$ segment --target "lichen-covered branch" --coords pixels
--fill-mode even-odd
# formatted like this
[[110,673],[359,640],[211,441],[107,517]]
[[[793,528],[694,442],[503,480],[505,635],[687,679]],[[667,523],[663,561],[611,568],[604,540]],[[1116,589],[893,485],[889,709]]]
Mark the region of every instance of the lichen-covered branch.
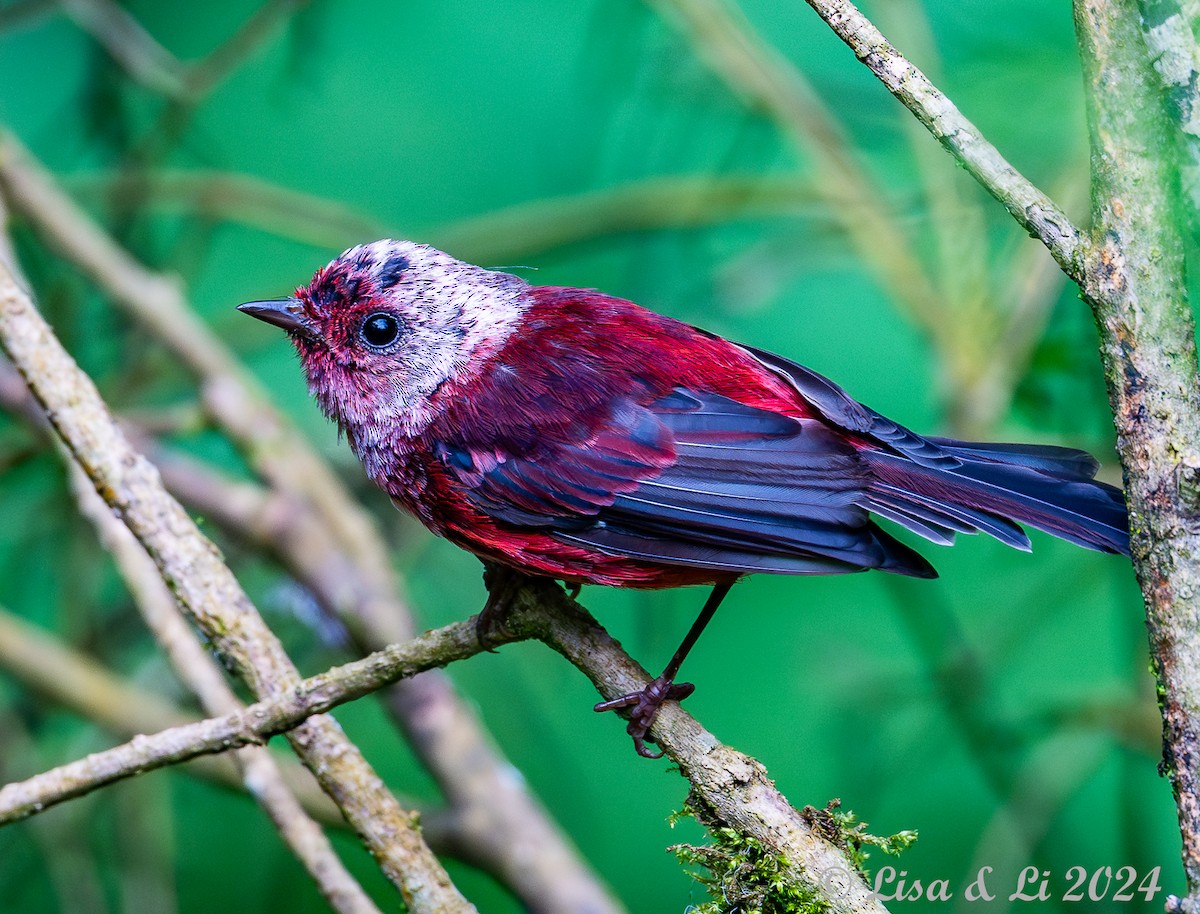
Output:
[[[0,267],[0,344],[25,379],[58,435],[107,503],[115,510],[152,558],[181,605],[257,697],[285,694],[301,677],[209,541],[202,536],[186,512],[164,491],[155,469],[133,450],[105,407],[94,386],[69,357],[7,269]],[[412,814],[403,810],[333,720],[321,715],[288,734],[293,746],[352,824],[414,911],[473,911],[420,837]]]
[[1092,143],[1093,228],[1082,289],[1095,314],[1127,487],[1135,568],[1143,593],[1164,724],[1164,767],[1173,785],[1183,842],[1183,862],[1189,890],[1179,909],[1200,910],[1200,523],[1200,396],[1194,322],[1187,298],[1171,127],[1162,105],[1157,77],[1147,56],[1135,0],[1075,0],[1075,17],[1087,92]]

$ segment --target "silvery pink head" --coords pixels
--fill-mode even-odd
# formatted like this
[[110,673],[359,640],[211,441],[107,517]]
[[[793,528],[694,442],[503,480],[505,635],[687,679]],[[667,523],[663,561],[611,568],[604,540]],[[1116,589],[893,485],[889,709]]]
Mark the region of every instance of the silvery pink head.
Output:
[[428,398],[448,380],[464,378],[513,332],[526,306],[527,283],[514,276],[467,264],[429,246],[406,241],[383,240],[349,249],[315,274],[311,282],[286,300],[246,303],[241,310],[287,330],[299,354],[312,393],[326,414],[363,444],[384,428],[415,434],[428,420]]

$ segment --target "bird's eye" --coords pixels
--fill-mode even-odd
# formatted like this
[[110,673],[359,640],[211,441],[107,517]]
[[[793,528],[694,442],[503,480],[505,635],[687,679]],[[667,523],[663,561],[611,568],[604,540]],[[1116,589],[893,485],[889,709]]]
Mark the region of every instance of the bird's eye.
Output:
[[395,316],[389,313],[381,312],[369,315],[364,322],[360,331],[361,337],[366,344],[372,348],[381,349],[391,345],[396,341],[400,334],[400,322]]

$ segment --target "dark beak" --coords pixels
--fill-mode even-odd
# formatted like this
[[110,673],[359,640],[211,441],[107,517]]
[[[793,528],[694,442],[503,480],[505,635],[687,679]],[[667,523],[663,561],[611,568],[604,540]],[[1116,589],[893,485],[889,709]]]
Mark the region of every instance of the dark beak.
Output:
[[313,334],[313,328],[302,315],[300,303],[294,299],[284,299],[247,302],[238,306],[238,310],[263,321],[288,331],[308,336]]

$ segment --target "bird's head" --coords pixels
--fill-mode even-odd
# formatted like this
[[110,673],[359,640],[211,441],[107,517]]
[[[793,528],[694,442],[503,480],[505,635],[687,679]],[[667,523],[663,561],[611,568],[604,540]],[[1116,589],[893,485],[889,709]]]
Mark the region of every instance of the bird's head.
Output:
[[447,381],[466,378],[513,332],[526,306],[527,283],[517,277],[463,263],[431,247],[406,241],[383,240],[349,249],[315,274],[311,282],[288,299],[245,303],[239,310],[286,330],[297,349],[312,393],[328,416],[356,434],[397,425],[404,431],[415,432],[427,422],[429,398]]

